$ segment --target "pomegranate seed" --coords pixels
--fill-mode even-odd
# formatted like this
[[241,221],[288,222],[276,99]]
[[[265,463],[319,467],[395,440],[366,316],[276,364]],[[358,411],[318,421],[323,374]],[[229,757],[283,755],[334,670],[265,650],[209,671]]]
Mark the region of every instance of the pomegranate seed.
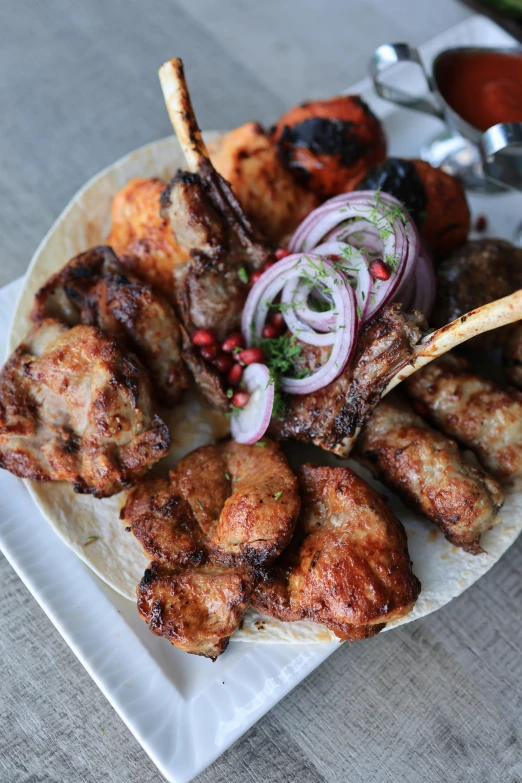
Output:
[[275,252],[275,257],[278,261],[292,254],[290,251],[284,248],[278,248]]
[[223,374],[228,372],[234,364],[234,360],[230,354],[220,353],[213,361],[213,365],[217,368],[219,372],[223,373]]
[[283,314],[280,312],[276,312],[271,315],[269,319],[270,323],[277,327],[281,332],[285,326],[285,322]]
[[333,261],[341,261],[342,259],[343,258],[339,255],[332,255],[332,253],[329,257],[330,260]]
[[244,342],[242,334],[239,332],[233,332],[226,338],[221,347],[224,352],[228,353],[232,353],[236,348],[240,348],[244,347]]
[[236,363],[232,367],[228,373],[227,380],[232,385],[237,385],[241,380],[243,373],[243,368],[240,364]]
[[231,401],[234,406],[238,408],[242,408],[246,406],[250,399],[249,393],[244,391],[236,391],[232,397]]
[[274,338],[280,335],[280,330],[274,323],[266,324],[262,331],[262,338]]
[[375,279],[385,281],[389,279],[391,275],[391,271],[387,264],[381,259],[375,259],[370,263],[369,268],[370,272]]
[[276,262],[274,261],[266,261],[262,268],[263,272],[267,271],[268,270],[274,266]]
[[256,347],[246,349],[240,352],[237,357],[242,365],[249,365],[255,363],[264,362],[265,356],[263,349]]
[[192,335],[192,341],[194,345],[201,346],[210,346],[216,344],[216,336],[213,330],[205,329],[197,329]]
[[485,216],[481,215],[476,219],[475,226],[475,230],[478,232],[483,232],[486,230],[487,226],[487,219]]
[[429,413],[429,410],[425,403],[419,400],[414,400],[411,402],[411,406],[415,413],[423,418],[427,417]]
[[217,345],[213,344],[214,345],[205,345],[201,347],[200,352],[201,356],[207,361],[211,361],[215,359],[217,355],[218,350]]
[[255,270],[250,276],[250,277],[249,281],[252,286],[259,280],[262,274],[262,270]]

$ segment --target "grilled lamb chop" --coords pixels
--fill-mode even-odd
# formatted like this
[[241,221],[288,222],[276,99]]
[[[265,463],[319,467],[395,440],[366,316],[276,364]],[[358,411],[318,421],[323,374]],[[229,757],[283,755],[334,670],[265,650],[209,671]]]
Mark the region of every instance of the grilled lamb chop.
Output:
[[153,561],[138,588],[138,609],[154,634],[164,636],[183,650],[215,659],[227,646],[229,637],[236,628],[247,609],[262,567],[279,555],[290,540],[300,508],[297,481],[277,444],[265,439],[263,448],[238,444],[230,441],[197,449],[179,462],[168,478],[145,483],[133,490],[121,515],[131,524],[133,532]]
[[440,527],[448,540],[456,546],[460,546],[472,554],[481,554],[480,535],[500,522],[497,516],[504,499],[502,490],[497,481],[479,468],[465,463],[456,444],[428,426],[400,397],[392,394],[379,403],[364,426],[358,439],[355,456],[381,480],[402,497],[407,505],[420,512]]
[[315,467],[306,464],[298,471],[304,508],[296,533],[290,546],[266,573],[254,592],[253,605],[259,611],[284,621],[311,620],[325,625],[342,639],[359,640],[380,632],[387,622],[403,617],[410,612],[420,592],[420,582],[411,570],[404,528],[388,508],[380,495],[348,468]]
[[190,377],[181,357],[181,336],[179,322],[172,308],[165,299],[152,288],[128,272],[119,262],[113,251],[108,246],[97,246],[75,257],[41,287],[36,295],[31,317],[37,323],[48,317],[58,318],[70,326],[80,323],[97,326],[117,341],[120,346],[136,353],[150,372],[157,398],[169,406],[174,405],[188,386]]
[[92,494],[98,498],[110,496],[133,484],[157,461],[167,453],[170,441],[168,429],[154,411],[149,380],[139,361],[131,354],[124,355],[115,343],[94,326],[78,325],[71,329],[55,319],[43,319],[31,332],[10,358],[0,373],[0,466],[20,477],[41,481],[64,480],[72,484],[75,492]]

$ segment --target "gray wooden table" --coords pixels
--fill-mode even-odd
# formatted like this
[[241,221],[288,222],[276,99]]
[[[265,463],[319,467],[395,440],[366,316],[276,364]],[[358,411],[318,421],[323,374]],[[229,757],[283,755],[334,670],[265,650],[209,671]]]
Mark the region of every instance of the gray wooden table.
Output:
[[[171,132],[156,77],[157,66],[170,55],[184,57],[198,117],[204,128],[226,128],[254,118],[268,124],[293,102],[338,91],[364,76],[367,58],[377,44],[390,40],[424,41],[464,18],[469,12],[451,0],[154,0],[86,0],[80,4],[63,0],[0,0],[0,285],[22,274],[39,240],[75,191],[94,173],[127,151]],[[472,589],[437,614],[359,645],[344,646],[197,779],[202,783],[260,781],[339,782],[522,781],[521,724],[522,665],[521,576],[522,540]],[[5,783],[136,783],[160,781],[161,777],[6,562],[1,558],[2,612],[0,643],[0,782]]]

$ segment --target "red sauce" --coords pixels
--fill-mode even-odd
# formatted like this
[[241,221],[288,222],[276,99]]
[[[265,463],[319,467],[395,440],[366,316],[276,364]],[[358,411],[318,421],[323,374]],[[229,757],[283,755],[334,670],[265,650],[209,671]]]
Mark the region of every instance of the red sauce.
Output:
[[459,51],[445,53],[439,57],[435,67],[434,76],[438,89],[446,101],[463,119],[476,128],[483,131],[498,123],[505,122],[522,122],[522,53],[474,52]]

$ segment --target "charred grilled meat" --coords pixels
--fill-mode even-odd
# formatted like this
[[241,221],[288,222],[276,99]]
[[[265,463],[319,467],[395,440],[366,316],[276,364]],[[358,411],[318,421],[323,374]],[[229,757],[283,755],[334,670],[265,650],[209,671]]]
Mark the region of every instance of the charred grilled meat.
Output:
[[404,528],[387,507],[380,495],[348,468],[314,467],[306,464],[299,471],[303,508],[297,532],[289,548],[266,573],[254,592],[253,606],[258,610],[284,621],[311,620],[325,625],[343,639],[358,640],[377,634],[386,623],[404,616],[410,612],[420,592],[420,583],[411,570]]
[[[413,354],[413,347],[422,337],[426,324],[420,313],[404,314],[400,304],[391,304],[380,311],[374,319],[361,330],[354,358],[345,371],[329,385],[311,394],[290,396],[287,411],[282,421],[272,420],[270,430],[277,438],[288,438],[309,441],[341,456],[348,456],[357,437],[358,429],[364,424],[388,383],[398,370],[408,364]],[[320,358],[318,350],[306,346],[301,363],[309,366]]]
[[126,268],[144,281],[155,287],[172,305],[175,301],[173,274],[174,269],[188,261],[189,253],[177,243],[168,220],[160,215],[160,197],[167,184],[158,178],[137,178],[132,180],[114,196],[111,209],[112,225],[107,244],[111,246]]
[[229,183],[247,216],[265,239],[270,242],[285,244],[285,240],[292,234],[299,224],[319,203],[315,195],[301,186],[283,164],[277,147],[271,138],[258,123],[249,122],[225,134],[208,147],[211,160],[218,173]]
[[156,394],[159,400],[170,406],[178,401],[184,389],[188,388],[190,377],[181,356],[181,335],[179,322],[172,308],[164,298],[155,292],[153,288],[126,271],[109,246],[99,246],[75,257],[37,292],[31,318],[37,323],[48,317],[58,318],[71,327],[79,323],[97,326],[109,336],[114,338],[122,348],[135,352],[150,372]]
[[418,371],[405,381],[404,386],[409,397],[425,407],[426,412],[435,424],[448,436],[455,439],[461,446],[472,450],[486,470],[498,479],[504,479],[522,474],[522,403],[517,393],[509,393],[499,388],[494,382],[471,371],[467,362],[459,357],[447,354]]
[[379,121],[360,97],[343,95],[324,100],[311,101],[292,108],[280,118],[275,127],[273,135],[287,167],[305,187],[312,191],[322,201],[335,195],[349,191],[370,166],[384,159],[386,152],[386,141]]
[[356,185],[355,189],[359,190],[379,188],[399,199],[404,205],[417,225],[426,244],[432,249],[436,256],[441,256],[461,246],[466,241],[470,228],[470,213],[463,187],[457,180],[438,168],[418,159],[389,158],[372,167]]
[[[445,259],[436,271],[437,287],[436,299],[431,321],[436,326],[442,326],[478,307],[508,295],[522,287],[522,249],[517,248],[505,240],[485,238],[468,242]],[[473,339],[472,343],[474,347],[487,350],[504,344],[512,328],[512,325],[488,332]]]
[[31,332],[10,358],[0,373],[0,466],[20,477],[41,481],[64,480],[72,484],[75,492],[92,494],[98,498],[110,496],[135,483],[148,468],[167,453],[170,440],[168,429],[154,411],[149,380],[139,361],[131,354],[123,354],[115,343],[95,327],[80,325],[71,329],[55,319],[43,319]]
[[252,593],[259,576],[259,568],[271,562],[289,542],[300,508],[297,481],[277,444],[265,439],[263,448],[228,442],[198,449],[181,460],[170,474],[169,480],[163,479],[143,484],[132,491],[121,516],[132,525],[132,531],[153,561],[138,588],[138,609],[154,634],[164,636],[181,649],[215,659],[222,652],[249,605]]
[[437,524],[450,542],[473,554],[481,554],[480,535],[498,523],[497,514],[503,503],[503,492],[497,481],[479,468],[466,464],[456,444],[428,426],[401,397],[391,394],[379,403],[364,426],[357,442],[356,457],[371,470],[375,477],[381,480],[404,499],[405,503]]

